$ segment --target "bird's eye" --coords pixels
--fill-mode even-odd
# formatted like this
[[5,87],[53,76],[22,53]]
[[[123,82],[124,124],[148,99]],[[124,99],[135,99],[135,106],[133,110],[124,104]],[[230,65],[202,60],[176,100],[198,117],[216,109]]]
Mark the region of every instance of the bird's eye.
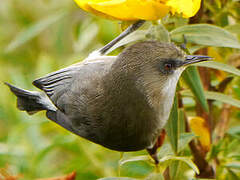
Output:
[[173,65],[170,63],[166,63],[165,65],[164,63],[164,68],[166,71],[170,71],[172,69]]
[[158,65],[158,71],[160,71],[160,73],[165,75],[169,75],[175,72],[173,71],[177,68],[176,63],[174,59],[168,59],[164,60],[163,58],[163,60],[161,59]]

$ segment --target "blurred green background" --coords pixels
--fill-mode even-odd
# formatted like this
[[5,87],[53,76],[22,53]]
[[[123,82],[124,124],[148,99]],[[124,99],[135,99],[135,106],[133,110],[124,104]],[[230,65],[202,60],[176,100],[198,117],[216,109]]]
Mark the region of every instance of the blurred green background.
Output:
[[[44,112],[31,116],[17,110],[16,105],[16,99],[2,82],[9,82],[23,88],[35,90],[31,83],[34,79],[84,59],[92,51],[101,47],[118,35],[121,31],[120,22],[107,20],[96,17],[84,12],[71,0],[0,0],[0,105],[0,168],[6,169],[12,175],[22,175],[22,179],[30,179],[56,177],[76,171],[78,180],[84,179],[88,180],[118,175],[118,162],[120,158],[120,153],[112,151],[78,137],[65,130],[47,119]],[[213,144],[206,159],[216,165],[217,179],[240,179],[240,121],[239,108],[227,106],[219,101],[208,101],[210,108],[212,128],[211,132],[214,142],[219,133],[212,133],[215,127],[222,127],[217,123],[221,121],[226,109],[230,109],[227,113],[227,136]],[[240,6],[238,0],[218,1],[205,1],[204,14],[201,22],[213,24],[228,30],[238,41],[240,36]],[[224,46],[225,40],[219,47],[212,47],[203,49],[200,53],[206,52],[211,56],[215,57],[216,61],[232,65],[239,69],[240,65],[240,50],[225,47],[233,47],[228,45]],[[221,91],[212,88],[217,88],[233,75],[221,71],[199,69],[204,88],[208,90]],[[121,167],[121,176],[126,176],[138,178],[143,177],[154,171],[154,166],[144,161],[129,163]],[[240,100],[240,80],[235,75],[226,85],[222,92]],[[205,115],[199,109],[199,103],[193,98],[183,98],[186,115],[197,116]],[[174,16],[166,25],[168,31],[187,24],[194,20],[188,21]],[[193,171],[187,166],[181,163],[182,177],[193,177]],[[203,44],[197,45],[193,43],[188,46],[193,53],[209,44]],[[145,154],[145,150],[140,152],[124,154],[124,158]],[[185,148],[184,155],[191,157],[191,152],[189,148]],[[181,82],[181,87],[187,88],[186,84]]]

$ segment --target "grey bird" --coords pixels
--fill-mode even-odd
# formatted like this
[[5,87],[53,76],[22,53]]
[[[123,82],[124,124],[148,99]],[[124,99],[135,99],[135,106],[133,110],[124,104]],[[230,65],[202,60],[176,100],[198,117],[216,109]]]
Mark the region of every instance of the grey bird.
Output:
[[143,150],[147,149],[157,164],[156,146],[160,133],[167,121],[171,110],[177,83],[181,74],[187,65],[203,61],[210,60],[209,56],[187,55],[172,43],[161,43],[157,41],[143,41],[130,46],[117,56],[101,56],[84,60],[84,61],[52,73],[34,81],[33,84],[44,92],[28,91],[6,83],[17,97],[17,108],[32,114],[39,111],[46,110],[46,114],[49,119],[75,134],[110,149],[123,152]]

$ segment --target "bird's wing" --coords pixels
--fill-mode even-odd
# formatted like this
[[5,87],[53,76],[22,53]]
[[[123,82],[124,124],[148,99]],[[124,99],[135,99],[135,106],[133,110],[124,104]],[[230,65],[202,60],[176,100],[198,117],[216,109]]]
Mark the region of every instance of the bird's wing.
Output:
[[84,80],[84,77],[90,77],[92,73],[98,71],[102,71],[104,67],[105,68],[109,67],[114,61],[117,58],[114,56],[102,56],[94,58],[88,59],[87,59],[79,63],[77,63],[65,68],[49,74],[44,77],[37,79],[33,82],[33,86],[34,85],[45,92],[55,105],[56,105],[58,98],[62,96],[65,92],[67,92],[72,84],[76,78],[81,84],[81,80]]
[[89,57],[83,60],[82,63],[86,64],[91,63],[107,62],[106,63],[109,61],[112,61],[116,59],[117,56],[98,56],[96,57]]

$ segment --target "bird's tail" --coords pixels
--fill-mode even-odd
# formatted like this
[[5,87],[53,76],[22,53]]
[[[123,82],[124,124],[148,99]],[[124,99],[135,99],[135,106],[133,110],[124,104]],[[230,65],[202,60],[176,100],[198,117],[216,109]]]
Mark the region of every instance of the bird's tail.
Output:
[[5,83],[10,89],[17,97],[17,108],[22,111],[26,111],[27,113],[31,115],[39,111],[46,110],[56,111],[56,107],[54,105],[47,96],[43,93],[42,93],[35,91],[30,91],[19,88],[12,85],[8,83]]

